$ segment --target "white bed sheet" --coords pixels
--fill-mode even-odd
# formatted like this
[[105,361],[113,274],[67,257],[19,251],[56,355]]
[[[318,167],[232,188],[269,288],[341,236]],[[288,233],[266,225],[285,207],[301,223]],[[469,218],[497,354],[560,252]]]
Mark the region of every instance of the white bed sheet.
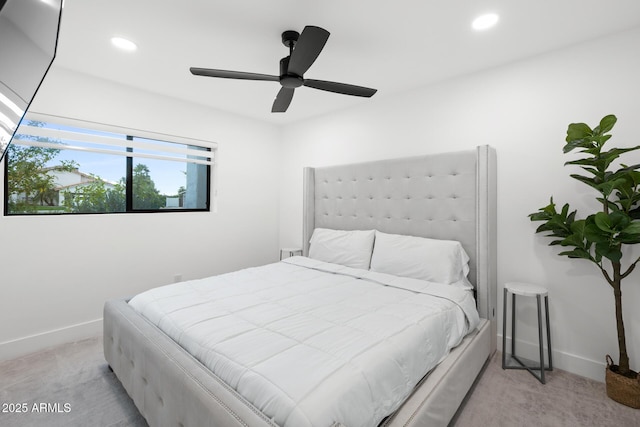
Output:
[[431,369],[478,324],[479,319],[471,293],[454,287],[341,266],[301,257],[293,257],[276,263],[212,277],[155,288],[132,298],[130,305],[179,344],[265,414],[283,427],[328,427],[337,422],[349,427],[375,426],[400,406],[423,376]]

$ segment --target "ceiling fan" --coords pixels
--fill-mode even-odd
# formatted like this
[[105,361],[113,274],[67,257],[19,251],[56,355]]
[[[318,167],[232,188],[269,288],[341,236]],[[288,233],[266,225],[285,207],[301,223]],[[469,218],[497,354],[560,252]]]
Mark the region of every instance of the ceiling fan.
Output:
[[191,67],[190,70],[193,75],[244,80],[271,81],[279,82],[282,87],[278,93],[272,107],[272,112],[285,112],[291,103],[295,89],[302,86],[341,94],[364,97],[371,97],[376,93],[376,89],[342,83],[321,80],[305,79],[303,75],[307,71],[317,58],[326,44],[330,33],[324,29],[316,26],[306,26],[300,35],[297,31],[286,31],[282,33],[282,43],[289,48],[289,56],[280,60],[280,76],[243,72]]

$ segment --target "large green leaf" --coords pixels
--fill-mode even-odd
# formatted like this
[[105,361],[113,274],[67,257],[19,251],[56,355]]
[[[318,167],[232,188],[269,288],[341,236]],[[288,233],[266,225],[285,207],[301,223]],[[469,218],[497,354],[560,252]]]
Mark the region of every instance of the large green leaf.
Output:
[[580,258],[584,259],[593,260],[593,259],[589,252],[582,248],[576,248],[572,250],[560,252],[559,255],[563,256],[567,256],[570,258]]
[[545,212],[538,212],[530,214],[529,213],[530,220],[533,221],[545,221],[549,219],[549,214]]
[[640,234],[629,235],[629,234],[624,233],[620,233],[620,234],[617,239],[620,243],[627,244],[627,245],[636,244],[640,243]]
[[581,236],[585,235],[584,234],[584,230],[586,225],[586,220],[577,220],[572,223],[570,227],[572,232]]
[[569,142],[563,147],[563,151],[565,154],[577,148],[584,148],[583,152],[590,152],[594,149],[600,149],[594,143],[591,138],[581,139],[573,140]]
[[615,211],[608,214],[614,231],[619,232],[623,230],[629,226],[631,222],[631,218],[623,211]]
[[580,158],[582,159],[571,160],[573,161],[568,161],[563,164],[567,165],[571,165],[588,166],[597,166],[599,159],[597,158]]
[[572,246],[582,248],[584,247],[584,239],[580,238],[581,237],[575,234],[571,234],[561,241],[558,244],[562,246]]
[[[612,162],[619,158],[622,154],[640,149],[640,146],[633,146],[635,147],[623,148],[615,148],[611,150],[597,153],[591,157],[587,157],[565,162],[565,165],[574,165],[583,166],[583,169],[588,170],[585,166],[588,166],[596,168],[598,172],[603,173],[610,166]],[[599,141],[601,146],[605,141]],[[621,169],[623,172],[626,168]]]
[[621,177],[625,177],[631,180],[636,185],[640,183],[640,172],[637,171],[640,169],[640,164],[636,164],[630,166],[624,165],[619,169],[613,172],[608,172],[606,176],[607,176],[611,179],[616,179]]
[[602,230],[597,226],[593,223],[586,225],[584,231],[584,235],[587,240],[594,243],[608,243],[610,239],[610,233]]
[[603,212],[599,212],[595,214],[595,216],[594,221],[597,227],[601,230],[607,232],[612,232],[612,225],[610,220],[609,215]]
[[565,238],[561,243],[561,245],[566,246],[573,246],[585,248],[585,233],[586,220],[578,220],[571,223],[570,227],[572,234]]
[[605,152],[600,152],[599,158],[603,159],[605,163],[604,162],[605,169],[608,168],[611,163],[622,155],[622,154],[640,149],[640,145],[628,148],[615,148]]
[[622,255],[619,245],[612,246],[605,242],[603,243],[596,243],[595,248],[596,253],[603,257],[607,258],[613,262],[620,262]]
[[617,238],[621,243],[628,244],[633,244],[640,243],[640,221],[633,221],[625,228],[621,231]]
[[603,134],[608,132],[613,128],[617,121],[617,120],[616,116],[611,114],[612,115],[608,115],[601,119],[599,126],[599,131]]
[[583,140],[583,139],[591,137],[593,133],[592,129],[588,125],[584,123],[573,123],[568,126],[566,140],[568,142],[579,140]]
[[609,214],[603,212],[599,212],[595,214],[595,223],[600,230],[611,233],[616,233],[621,231],[628,226],[631,220],[627,215],[620,211],[616,211]]

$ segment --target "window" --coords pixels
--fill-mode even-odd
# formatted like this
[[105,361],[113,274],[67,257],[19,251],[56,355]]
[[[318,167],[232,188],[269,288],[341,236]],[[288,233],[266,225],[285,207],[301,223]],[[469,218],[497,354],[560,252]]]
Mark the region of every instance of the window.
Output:
[[25,118],[8,150],[5,165],[5,215],[98,213],[192,211],[209,211],[211,171],[217,146],[215,143],[130,130],[33,114]]

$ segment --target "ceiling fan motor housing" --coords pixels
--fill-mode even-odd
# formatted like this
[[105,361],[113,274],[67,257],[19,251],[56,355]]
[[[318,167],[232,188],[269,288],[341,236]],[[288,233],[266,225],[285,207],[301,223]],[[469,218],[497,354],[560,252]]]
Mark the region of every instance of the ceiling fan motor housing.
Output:
[[302,86],[305,80],[300,76],[290,73],[288,73],[288,68],[290,56],[286,56],[280,60],[280,83],[283,87],[290,88],[296,88]]

